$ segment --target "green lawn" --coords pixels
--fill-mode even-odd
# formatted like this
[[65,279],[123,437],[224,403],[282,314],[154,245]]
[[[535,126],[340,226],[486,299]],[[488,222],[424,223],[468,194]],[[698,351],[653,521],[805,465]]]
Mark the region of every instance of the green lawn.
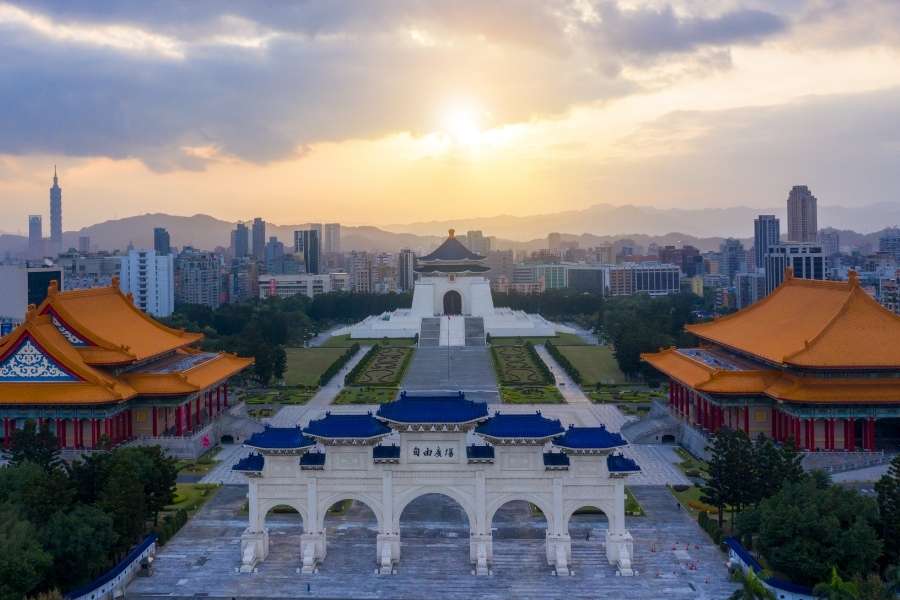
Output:
[[665,398],[665,391],[648,391],[625,388],[597,386],[597,388],[586,390],[589,397],[594,403],[635,404],[648,403],[656,399],[661,399]]
[[621,384],[626,382],[625,376],[619,368],[612,350],[606,346],[569,346],[557,345],[558,350],[568,359],[581,375],[583,386],[593,386],[599,383],[608,384]]
[[354,385],[367,386],[383,386],[394,387],[398,386],[415,350],[411,348],[392,346],[379,346],[374,355],[366,358],[365,368],[355,376],[352,382]]
[[508,346],[523,345],[529,341],[535,345],[540,345],[544,344],[549,340],[558,346],[583,346],[587,345],[583,339],[574,334],[560,332],[556,336],[550,337],[491,337],[490,344],[496,346]]
[[178,483],[176,486],[176,491],[173,503],[165,507],[164,511],[176,511],[180,509],[184,509],[189,513],[196,511],[207,501],[211,498],[219,486],[215,484],[183,483]]
[[205,451],[196,461],[180,460],[176,463],[177,471],[192,474],[207,474],[215,466],[216,462],[213,458],[222,448],[219,446],[215,446]]
[[501,345],[491,347],[494,365],[497,372],[498,380],[502,385],[511,386],[542,386],[548,384],[547,378],[528,350],[526,346]]
[[626,495],[625,510],[626,515],[631,516],[645,516],[645,511],[627,486],[625,490]]
[[682,460],[678,465],[687,477],[699,477],[708,478],[708,464],[701,460],[694,458],[691,454],[681,447],[676,447],[675,451]]
[[244,401],[247,405],[301,405],[306,403],[315,394],[315,390],[311,388],[283,388],[285,389],[263,391],[250,395],[245,396]]
[[394,400],[399,392],[398,388],[394,387],[352,386],[346,386],[338,395],[332,404],[383,404]]
[[559,404],[563,403],[563,398],[558,390],[555,386],[549,385],[547,386],[528,387],[518,386],[501,386],[500,391],[501,401],[505,403],[516,404]]
[[321,348],[285,348],[287,359],[287,368],[285,374],[285,384],[289,386],[300,386],[317,387],[321,376],[325,370],[342,356],[344,349],[339,347],[325,347]]
[[416,345],[414,338],[394,338],[372,339],[350,339],[349,334],[338,336],[332,336],[323,344],[322,348],[346,348],[352,346],[355,342],[362,346],[371,346],[377,344],[384,346],[407,347]]

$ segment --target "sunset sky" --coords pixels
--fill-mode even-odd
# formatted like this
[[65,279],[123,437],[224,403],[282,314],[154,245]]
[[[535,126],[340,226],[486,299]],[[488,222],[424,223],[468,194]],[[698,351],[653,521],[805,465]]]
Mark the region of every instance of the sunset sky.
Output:
[[602,203],[670,207],[781,206],[792,183],[808,183],[823,204],[851,206],[900,201],[900,4],[897,0],[512,0],[271,2],[0,0],[0,231],[24,232],[28,213],[47,213],[47,192],[54,163],[58,164],[64,192],[64,223],[67,230],[110,218],[150,212],[205,213],[232,220],[262,216],[275,223],[318,221],[383,224],[462,217],[551,212]]

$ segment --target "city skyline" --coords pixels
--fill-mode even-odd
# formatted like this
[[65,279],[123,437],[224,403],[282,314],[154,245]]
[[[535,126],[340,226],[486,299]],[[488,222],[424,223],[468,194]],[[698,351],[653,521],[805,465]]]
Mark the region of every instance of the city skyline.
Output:
[[[10,33],[0,42],[13,67],[0,80],[9,93],[0,124],[0,198],[0,223],[24,223],[45,191],[49,165],[57,162],[68,189],[66,223],[72,229],[109,217],[143,213],[147,207],[174,214],[209,213],[234,221],[248,218],[246,204],[272,222],[334,221],[377,224],[501,214],[528,215],[605,203],[671,207],[772,206],[792,184],[807,183],[825,204],[856,206],[897,199],[900,176],[891,168],[897,133],[882,123],[896,121],[900,80],[900,45],[891,25],[900,15],[896,2],[870,0],[851,4],[808,2],[521,3],[516,11],[502,5],[386,4],[378,12],[348,4],[317,10],[305,5],[263,9],[200,3],[173,22],[166,11],[124,6],[108,12],[89,2],[74,5],[45,1],[0,3],[0,25]],[[134,78],[138,72],[152,73],[154,88]],[[51,83],[66,94],[40,94]],[[358,97],[371,98],[360,110]],[[97,114],[120,116],[98,121]]]

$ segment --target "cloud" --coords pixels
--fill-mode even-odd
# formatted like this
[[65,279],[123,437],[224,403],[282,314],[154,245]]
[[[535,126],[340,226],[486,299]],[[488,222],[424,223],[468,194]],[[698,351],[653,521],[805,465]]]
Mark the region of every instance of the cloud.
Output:
[[213,155],[189,149],[216,147],[216,155],[263,163],[293,156],[301,147],[318,142],[377,137],[401,130],[421,134],[435,128],[438,108],[450,96],[474,96],[489,110],[491,125],[561,114],[574,106],[638,93],[643,85],[622,75],[629,64],[647,65],[681,55],[690,74],[729,67],[728,50],[733,44],[754,43],[783,31],[786,22],[772,12],[737,7],[717,15],[685,14],[670,7],[624,9],[607,0],[588,6],[557,0],[483,2],[479,0],[357,2],[353,1],[252,3],[234,0],[144,0],[140,2],[24,0],[13,4],[0,4],[0,93],[5,105],[0,114],[0,154],[59,153],[77,156],[137,157],[155,170],[202,169]]

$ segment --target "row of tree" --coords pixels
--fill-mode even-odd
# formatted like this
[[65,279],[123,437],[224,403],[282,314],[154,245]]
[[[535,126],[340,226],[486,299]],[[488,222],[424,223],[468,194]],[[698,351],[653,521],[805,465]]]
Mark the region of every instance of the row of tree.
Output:
[[854,579],[856,589],[878,588],[869,580],[872,575],[895,573],[900,560],[900,457],[895,457],[889,471],[876,485],[877,498],[867,497],[852,489],[833,484],[824,472],[803,473],[800,463],[800,454],[791,443],[779,446],[763,435],[752,441],[744,432],[724,429],[714,436],[708,449],[711,457],[708,466],[709,476],[702,488],[702,501],[718,508],[718,525],[722,528],[724,512],[731,511],[731,531],[739,536],[745,546],[760,552],[770,568],[798,583],[809,585],[833,581],[832,569],[838,579]]
[[13,434],[11,450],[5,455],[10,465],[0,470],[0,600],[19,600],[28,595],[51,590],[68,590],[87,583],[114,565],[144,536],[157,520],[161,509],[172,503],[177,472],[174,460],[165,456],[159,447],[126,448],[97,453],[68,465],[59,459],[57,440],[46,426],[39,430],[31,422]]

